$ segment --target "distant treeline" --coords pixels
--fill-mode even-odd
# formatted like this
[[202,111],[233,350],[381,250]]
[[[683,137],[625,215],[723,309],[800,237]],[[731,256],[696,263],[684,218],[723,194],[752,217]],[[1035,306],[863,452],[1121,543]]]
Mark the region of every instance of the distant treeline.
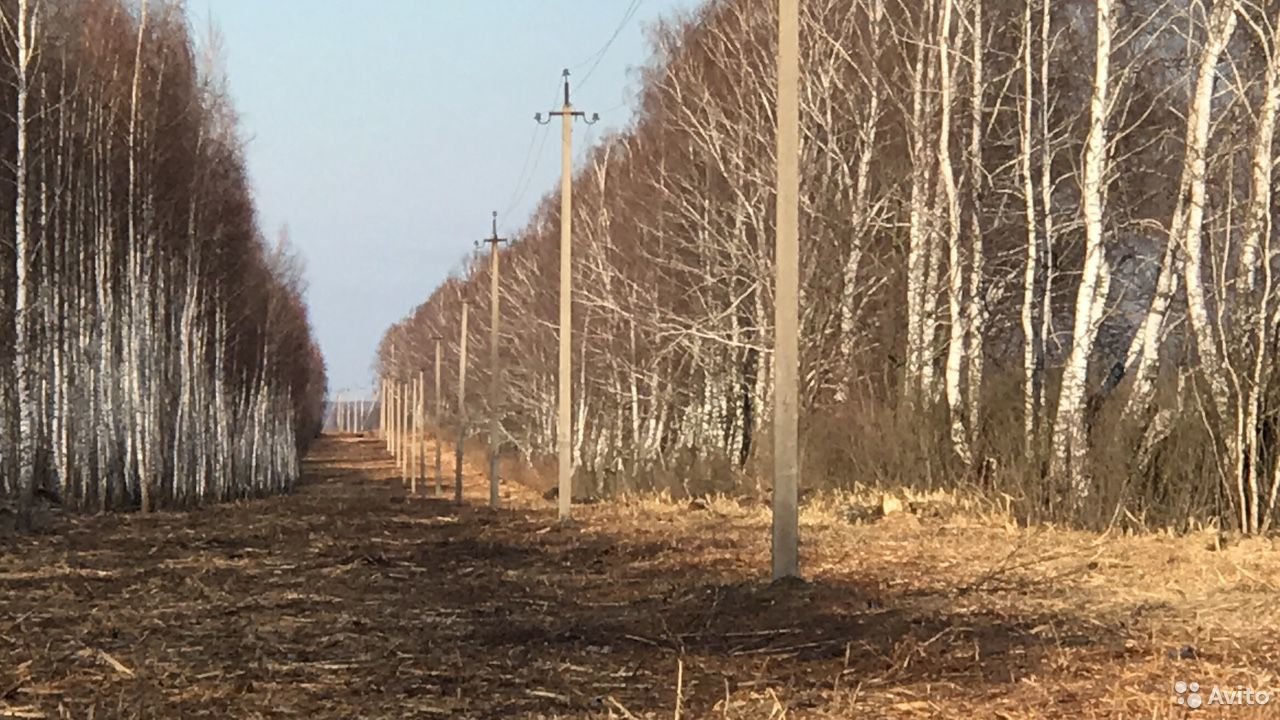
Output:
[[29,500],[35,494],[55,496],[70,506],[99,509],[175,507],[284,490],[298,477],[299,454],[320,428],[326,376],[303,303],[302,268],[283,231],[277,243],[267,243],[258,228],[236,127],[212,41],[197,51],[181,3],[154,0],[3,0],[0,141],[6,179],[0,188],[0,370],[0,495]]
[[[815,487],[855,483],[972,488],[1032,519],[1175,526],[1216,519],[1251,533],[1270,527],[1280,492],[1278,337],[1280,306],[1274,135],[1280,98],[1280,15],[1272,4],[1172,0],[805,0],[802,5],[802,484]],[[595,144],[574,179],[574,451],[582,482],[621,488],[754,489],[768,474],[772,370],[776,4],[751,0],[709,0],[697,10],[652,26],[653,58],[643,69],[634,125]],[[504,352],[509,390],[498,409],[511,442],[533,457],[554,452],[559,201],[552,191],[503,255]],[[443,335],[456,353],[462,301],[472,302],[471,417],[485,414],[488,262],[478,256],[384,335],[380,368],[392,378],[430,367],[433,336]]]

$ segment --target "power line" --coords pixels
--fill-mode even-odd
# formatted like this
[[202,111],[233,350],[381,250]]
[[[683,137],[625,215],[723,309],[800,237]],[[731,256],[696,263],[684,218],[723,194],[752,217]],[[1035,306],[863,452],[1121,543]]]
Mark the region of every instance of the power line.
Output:
[[[612,45],[620,35],[622,31],[634,16],[644,0],[633,0],[607,42],[593,57],[594,61],[578,85],[580,91],[586,84]],[[591,61],[590,59],[580,64]]]
[[534,155],[534,149],[540,135],[545,139],[546,129],[543,127],[537,127],[531,135],[529,144],[515,185],[506,208],[502,211],[501,216],[504,220],[507,215],[519,200],[519,195],[523,188],[530,163]]
[[[550,131],[548,127],[540,125],[535,127],[514,189],[506,207],[500,214],[500,222],[504,223],[508,215],[523,199],[525,194],[535,175]],[[551,106],[555,106],[560,99],[561,85],[557,82],[554,92]],[[535,143],[537,148],[535,152]]]
[[[522,200],[536,173],[549,132],[547,127],[536,128],[530,140],[517,182],[507,206],[500,214],[500,219],[504,224],[508,215]],[[611,47],[643,4],[643,0],[632,0],[609,38],[603,46],[590,56],[572,67],[577,68],[592,63],[577,88],[581,89],[597,68]],[[551,104],[552,108],[558,103],[561,86],[557,83],[556,93]],[[606,114],[629,104],[625,101],[605,111]]]
[[[611,38],[606,44],[586,58],[569,67],[575,71],[596,60],[606,51],[613,38]],[[621,30],[621,26],[625,24],[638,6],[637,0],[633,0],[624,13],[624,15],[618,26],[615,30],[614,37],[616,37],[617,32]]]
[[604,110],[600,111],[599,115],[604,116],[608,115],[617,110],[625,108],[630,105],[630,100],[622,102]]
[[521,178],[506,209],[500,215],[500,220],[505,223],[506,218],[524,198],[537,172],[547,139],[551,133],[548,127],[544,126],[535,131],[534,140],[541,139],[537,144],[537,150],[529,157],[533,160],[531,165],[526,161],[528,168],[528,173],[522,173]]

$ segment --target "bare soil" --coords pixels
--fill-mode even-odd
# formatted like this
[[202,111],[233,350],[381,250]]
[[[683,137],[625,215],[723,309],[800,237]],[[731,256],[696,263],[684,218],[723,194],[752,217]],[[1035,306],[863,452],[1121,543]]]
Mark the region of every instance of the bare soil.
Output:
[[[760,504],[717,500],[695,504],[649,498],[582,506],[566,527],[535,488],[504,486],[504,510],[490,511],[480,465],[471,465],[462,507],[427,490],[411,495],[377,440],[329,436],[320,441],[306,462],[304,482],[293,495],[180,513],[91,517],[58,514],[40,534],[0,537],[0,717],[39,718],[1064,718],[1182,718],[1190,711],[1175,703],[1174,681],[1198,682],[1206,702],[1213,687],[1280,691],[1280,556],[1267,539],[1218,546],[1203,537],[1112,537],[1012,525],[995,516],[903,512],[856,524],[840,501],[813,500],[803,516],[805,582],[768,583],[768,513]],[[1202,708],[1191,717],[1280,717],[1280,698],[1267,705]]]

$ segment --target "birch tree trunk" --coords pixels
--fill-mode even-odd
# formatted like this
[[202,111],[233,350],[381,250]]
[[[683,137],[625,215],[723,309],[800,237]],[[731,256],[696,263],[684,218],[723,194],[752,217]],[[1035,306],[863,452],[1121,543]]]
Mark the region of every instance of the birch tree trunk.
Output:
[[[1238,441],[1243,468],[1254,496],[1250,506],[1255,509],[1244,528],[1246,532],[1266,533],[1270,530],[1280,495],[1280,461],[1273,461],[1269,495],[1264,500],[1259,489],[1265,469],[1263,461],[1266,430],[1262,421],[1264,395],[1274,362],[1268,351],[1274,345],[1274,330],[1280,317],[1280,307],[1274,308],[1275,281],[1273,267],[1275,252],[1272,243],[1274,228],[1272,210],[1274,191],[1272,180],[1275,168],[1274,136],[1277,122],[1280,118],[1280,8],[1271,24],[1271,38],[1259,38],[1266,44],[1269,58],[1265,75],[1263,97],[1257,116],[1257,124],[1252,152],[1250,201],[1247,209],[1240,262],[1237,272],[1237,302],[1252,302],[1252,360],[1245,409],[1245,429]],[[1265,513],[1256,510],[1265,502]],[[1261,254],[1261,268],[1257,268]]]
[[32,301],[30,279],[33,266],[33,251],[28,234],[27,188],[29,180],[28,153],[28,104],[31,88],[31,73],[35,50],[37,22],[30,0],[18,0],[17,16],[11,26],[14,37],[14,52],[16,105],[14,114],[16,145],[14,169],[15,203],[13,212],[15,265],[13,375],[17,384],[17,458],[19,497],[19,520],[23,529],[31,529],[36,480],[35,465],[36,454],[37,402],[33,363],[34,339],[31,326]]
[[1032,3],[1028,0],[1024,8],[1022,34],[1022,72],[1023,96],[1020,101],[1019,126],[1019,164],[1025,208],[1026,228],[1025,259],[1021,316],[1023,336],[1023,409],[1024,455],[1029,464],[1034,461],[1038,446],[1043,387],[1044,359],[1044,339],[1041,333],[1041,315],[1047,311],[1039,294],[1039,281],[1042,275],[1042,267],[1034,182],[1032,170],[1033,142],[1033,120],[1032,113],[1034,104]]
[[1209,34],[1200,58],[1194,97],[1187,119],[1187,154],[1183,191],[1188,200],[1184,245],[1187,255],[1184,267],[1189,319],[1202,366],[1206,368],[1213,403],[1221,420],[1228,418],[1228,389],[1217,338],[1211,327],[1203,277],[1204,269],[1202,228],[1205,210],[1207,149],[1210,131],[1211,107],[1218,63],[1237,23],[1236,0],[1221,0],[1214,5],[1209,22]]
[[967,318],[964,308],[966,280],[960,240],[960,215],[958,194],[951,159],[951,128],[956,79],[951,67],[951,29],[954,0],[942,0],[942,12],[937,39],[939,57],[940,119],[937,149],[945,212],[939,214],[945,218],[947,232],[948,268],[949,339],[945,373],[945,384],[949,411],[950,435],[953,448],[963,464],[967,466],[973,463],[965,424],[966,410],[962,384],[967,350]]
[[1084,161],[1082,191],[1085,234],[1085,257],[1076,301],[1071,350],[1064,371],[1054,429],[1053,477],[1067,481],[1077,501],[1088,495],[1088,478],[1085,472],[1087,445],[1084,406],[1088,368],[1096,337],[1097,298],[1105,265],[1104,234],[1104,187],[1107,165],[1107,125],[1110,101],[1110,66],[1112,23],[1112,0],[1096,0],[1095,70],[1090,111],[1090,125]]
[[978,435],[981,418],[985,355],[985,342],[988,317],[984,284],[986,271],[982,221],[984,172],[983,163],[985,95],[984,53],[987,41],[984,35],[983,0],[972,0],[971,59],[970,138],[968,175],[970,194],[969,298],[966,322],[968,365],[967,369],[968,419],[969,437],[971,444]]
[[[864,289],[859,286],[859,275],[863,259],[865,238],[871,232],[872,210],[868,187],[872,160],[875,156],[876,141],[881,112],[881,89],[880,74],[874,71],[867,73],[867,110],[858,135],[860,150],[854,183],[851,225],[856,235],[849,240],[850,248],[843,267],[843,290],[840,322],[841,338],[842,378],[836,394],[836,402],[844,402],[854,374],[854,357],[856,353],[857,325]],[[884,21],[884,0],[872,0],[870,43],[872,48],[879,49]]]
[[146,410],[142,387],[143,361],[140,336],[146,323],[144,319],[147,282],[141,265],[144,260],[139,254],[146,250],[137,246],[146,244],[139,231],[137,217],[140,211],[139,201],[138,147],[140,143],[139,128],[139,110],[141,83],[143,43],[147,22],[147,0],[142,0],[137,36],[131,92],[128,140],[128,208],[127,212],[130,278],[132,285],[130,322],[127,327],[129,338],[129,376],[132,410],[132,462],[136,464],[142,512],[147,513],[153,511],[152,484],[148,442],[145,436]]
[[925,127],[926,100],[925,93],[928,80],[927,48],[923,45],[918,48],[912,76],[911,129],[911,147],[912,165],[909,210],[909,247],[907,265],[907,358],[903,387],[907,405],[919,409],[926,392],[927,375],[926,368],[933,364],[930,350],[932,331],[928,322],[929,312],[927,306],[933,301],[928,296],[928,270],[931,235],[928,213],[929,184],[932,167],[928,160],[928,139]]

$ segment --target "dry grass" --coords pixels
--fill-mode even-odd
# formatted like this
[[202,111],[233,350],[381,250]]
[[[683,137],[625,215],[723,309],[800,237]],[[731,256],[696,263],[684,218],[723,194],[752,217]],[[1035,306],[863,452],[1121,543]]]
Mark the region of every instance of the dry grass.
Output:
[[[694,505],[652,497],[581,507],[572,527],[560,527],[538,491],[508,486],[507,509],[495,513],[479,506],[487,492],[478,473],[467,477],[468,506],[408,495],[375,442],[353,438],[325,438],[308,459],[306,483],[292,496],[178,514],[58,518],[43,535],[0,539],[0,717],[97,718],[469,718],[675,718],[678,697],[681,718],[1185,718],[1172,699],[1174,680],[1274,690],[1280,651],[1280,560],[1268,540],[1214,548],[1207,537],[1108,537],[1043,528],[1017,529],[998,509],[970,507],[944,495],[912,499],[918,509],[867,522],[850,522],[858,506],[879,501],[871,492],[810,498],[802,515],[806,584],[770,585],[763,577],[768,558],[768,508],[721,498]],[[1266,707],[1202,709],[1193,716],[1242,718],[1280,716],[1278,701]]]

